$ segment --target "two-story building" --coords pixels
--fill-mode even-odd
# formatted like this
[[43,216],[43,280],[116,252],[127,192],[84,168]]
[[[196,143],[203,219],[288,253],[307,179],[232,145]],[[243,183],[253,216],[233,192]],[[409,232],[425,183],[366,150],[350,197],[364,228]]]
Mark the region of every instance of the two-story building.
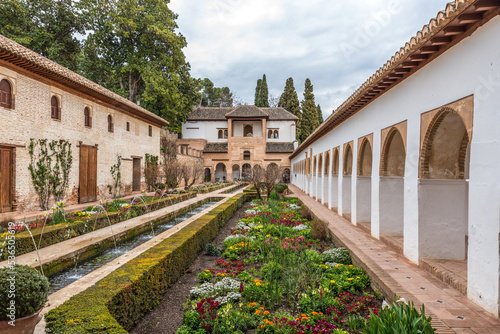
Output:
[[119,155],[122,159],[121,170],[123,190],[122,194],[141,190],[144,180],[142,173],[146,153],[160,155],[160,127],[169,124],[165,120],[124,98],[5,37],[0,35],[0,213],[7,212],[38,209],[38,202],[28,167],[31,162],[29,147],[31,139],[66,140],[71,144],[73,161],[69,176],[69,188],[65,199],[68,204],[89,202],[111,196],[111,188],[114,182],[110,170],[117,163]]
[[273,163],[284,169],[283,181],[287,182],[290,177],[290,164],[289,155],[297,146],[296,133],[297,117],[282,108],[259,108],[255,106],[245,105],[234,108],[230,107],[203,107],[195,109],[190,115],[187,122],[183,124],[182,137],[177,143],[182,146],[203,151],[205,171],[205,180],[219,181],[249,178],[254,167],[258,165],[264,168]]

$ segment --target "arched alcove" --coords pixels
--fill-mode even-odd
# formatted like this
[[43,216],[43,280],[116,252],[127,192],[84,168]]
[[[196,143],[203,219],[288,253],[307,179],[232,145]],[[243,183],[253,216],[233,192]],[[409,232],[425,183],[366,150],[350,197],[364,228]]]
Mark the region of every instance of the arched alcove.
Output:
[[215,180],[216,182],[221,181],[226,181],[227,177],[227,172],[225,164],[221,163],[219,163],[216,165],[215,174]]
[[352,149],[350,145],[347,145],[347,147],[345,149],[343,167],[343,174],[345,175],[349,175],[349,177],[352,173],[352,168],[353,156]]
[[344,145],[343,162],[342,188],[342,201],[341,206],[342,210],[341,212],[344,217],[350,221],[351,219],[351,197],[352,183],[351,179],[352,171],[353,156],[352,147],[352,142]]
[[419,253],[422,258],[434,258],[464,260],[466,256],[468,233],[468,187],[465,175],[468,170],[468,148],[471,139],[461,115],[452,108],[445,107],[436,112],[427,129],[422,144],[420,160],[419,201]]
[[206,182],[210,182],[211,180],[211,169],[209,168],[205,168],[204,175],[204,181]]
[[399,130],[395,128],[392,128],[389,133],[387,137],[383,146],[381,157],[381,176],[392,176],[403,177],[405,173],[405,168],[406,152],[404,143],[403,139]]
[[251,177],[252,173],[252,168],[250,164],[246,163],[242,165],[242,178],[247,179],[249,179]]
[[332,174],[331,189],[331,193],[330,208],[337,212],[338,209],[338,197],[339,191],[338,187],[339,181],[338,182],[339,166],[339,148],[337,147],[333,149],[332,154]]
[[234,164],[232,167],[232,177],[233,181],[241,178],[240,167],[238,164]]
[[368,139],[363,139],[363,140],[359,154],[358,163],[358,175],[363,176],[371,176],[372,172],[372,158],[373,158],[371,145]]

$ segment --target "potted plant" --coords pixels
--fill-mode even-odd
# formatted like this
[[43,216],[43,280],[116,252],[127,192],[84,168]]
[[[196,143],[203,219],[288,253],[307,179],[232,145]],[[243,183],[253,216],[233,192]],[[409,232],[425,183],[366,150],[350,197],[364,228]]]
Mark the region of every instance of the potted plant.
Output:
[[48,279],[37,270],[28,266],[15,265],[10,267],[0,268],[0,334],[9,333],[16,334],[30,334],[34,332],[35,327],[41,318],[40,312],[47,300],[49,285]]

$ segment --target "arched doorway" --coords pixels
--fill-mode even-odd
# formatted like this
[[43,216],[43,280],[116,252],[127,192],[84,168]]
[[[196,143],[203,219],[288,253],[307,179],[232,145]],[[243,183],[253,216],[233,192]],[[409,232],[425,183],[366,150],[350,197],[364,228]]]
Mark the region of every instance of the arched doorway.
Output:
[[250,179],[252,174],[252,168],[250,164],[246,163],[242,166],[242,178],[245,179]]
[[388,132],[385,139],[382,144],[380,171],[379,192],[379,234],[392,240],[394,244],[399,244],[402,248],[404,245],[404,177],[405,171],[406,149],[400,130],[393,126]]
[[238,164],[236,164],[232,166],[232,177],[233,181],[241,178],[240,167]]
[[206,182],[210,182],[212,180],[211,173],[211,169],[209,168],[205,168],[204,175],[204,181]]
[[287,184],[290,183],[290,175],[291,173],[289,168],[285,168],[283,172],[282,182]]
[[341,212],[349,221],[351,218],[351,198],[352,180],[351,182],[352,169],[353,155],[352,148],[353,142],[349,142],[351,143],[344,144],[343,164],[342,187],[342,194]]
[[436,113],[427,130],[422,146],[420,159],[419,202],[419,254],[421,258],[446,259],[462,260],[466,258],[468,238],[468,187],[467,180],[470,137],[461,116],[451,108],[444,108]]
[[362,224],[370,229],[371,215],[371,186],[372,164],[372,149],[369,136],[359,139],[360,143],[358,157],[357,173],[358,173],[356,185],[356,224]]
[[227,173],[225,164],[221,163],[219,163],[216,165],[215,174],[215,182],[224,181],[222,182],[226,181],[227,177]]

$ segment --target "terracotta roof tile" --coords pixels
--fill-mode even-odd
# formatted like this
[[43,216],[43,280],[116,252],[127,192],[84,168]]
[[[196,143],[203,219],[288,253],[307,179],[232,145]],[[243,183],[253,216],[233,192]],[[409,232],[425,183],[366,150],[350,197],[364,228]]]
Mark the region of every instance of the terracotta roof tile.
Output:
[[296,116],[282,108],[260,108],[253,106],[244,105],[235,108],[231,107],[200,107],[193,110],[187,120],[199,120],[222,121],[226,120],[229,117],[233,117],[237,118],[242,117],[260,117],[267,118],[270,120],[299,120]]
[[285,153],[292,152],[294,151],[294,147],[293,143],[275,143],[269,142],[267,143],[266,144],[266,153]]
[[228,151],[228,147],[227,143],[207,143],[203,152],[206,153],[227,153]]

